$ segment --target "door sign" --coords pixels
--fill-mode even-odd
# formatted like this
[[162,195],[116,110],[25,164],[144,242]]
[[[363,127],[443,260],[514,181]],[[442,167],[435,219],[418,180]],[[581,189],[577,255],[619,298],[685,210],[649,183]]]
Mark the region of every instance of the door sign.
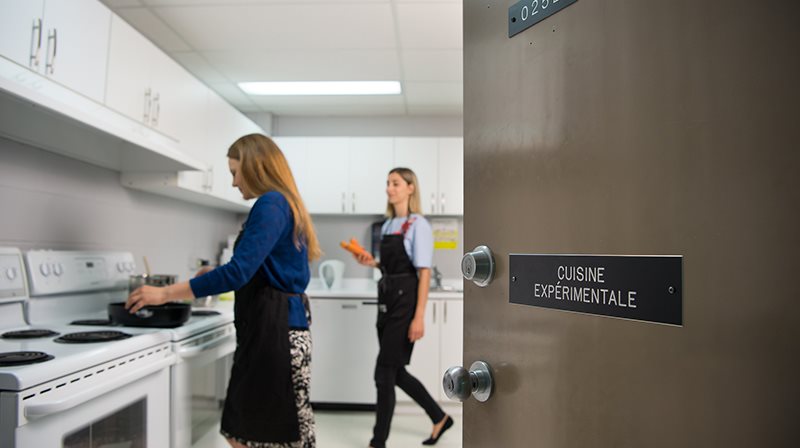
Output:
[[570,5],[578,0],[522,0],[509,7],[508,18],[508,34],[509,38],[521,32]]
[[589,314],[682,326],[682,256],[589,255],[533,254],[509,254],[509,302],[519,304]]

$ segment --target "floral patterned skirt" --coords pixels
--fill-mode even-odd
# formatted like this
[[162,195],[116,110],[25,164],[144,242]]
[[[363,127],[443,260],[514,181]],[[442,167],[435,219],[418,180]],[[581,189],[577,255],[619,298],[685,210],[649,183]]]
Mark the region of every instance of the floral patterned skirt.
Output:
[[298,442],[278,443],[259,442],[244,440],[221,431],[221,435],[244,445],[249,448],[316,448],[314,425],[314,418],[309,399],[310,379],[311,373],[310,368],[312,343],[310,330],[289,329],[292,379],[298,413],[299,430],[301,438]]

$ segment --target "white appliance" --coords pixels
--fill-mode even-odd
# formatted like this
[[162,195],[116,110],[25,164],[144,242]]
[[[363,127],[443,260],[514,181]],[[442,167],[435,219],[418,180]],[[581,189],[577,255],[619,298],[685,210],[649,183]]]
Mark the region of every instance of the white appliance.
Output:
[[[28,278],[32,291],[47,292],[45,307],[34,307],[28,295],[24,262],[18,249],[0,248],[0,334],[0,447],[25,447],[166,446],[169,442],[169,406],[170,368],[175,359],[168,334],[159,332],[129,331],[126,327],[122,333],[94,332],[94,327],[68,326],[62,316],[70,314],[71,304],[64,292],[76,290],[92,291],[106,288],[126,274],[110,275],[108,266],[94,261],[93,257],[52,262],[36,267],[39,273]],[[25,318],[25,310],[35,312],[42,324],[29,325]],[[90,343],[66,342],[82,337],[95,341]]]
[[[177,328],[113,327],[108,320],[107,303],[126,301],[128,293],[128,278],[135,270],[132,253],[122,252],[30,251],[26,254],[29,270],[40,280],[31,291],[29,316],[32,323],[43,323],[60,301],[69,301],[70,309],[61,311],[59,318],[64,322],[81,322],[96,330],[118,330],[137,333],[158,333],[169,341],[175,360],[169,371],[169,398],[170,446],[174,448],[188,448],[219,423],[235,344],[235,333],[232,310],[194,309],[189,320]],[[87,262],[107,273],[106,280],[97,274],[90,280],[100,286],[95,291],[87,291],[86,286],[76,285],[69,281],[69,266],[77,266],[84,270]],[[59,296],[53,296],[51,285],[58,276],[65,285]],[[56,268],[63,272],[56,277]]]

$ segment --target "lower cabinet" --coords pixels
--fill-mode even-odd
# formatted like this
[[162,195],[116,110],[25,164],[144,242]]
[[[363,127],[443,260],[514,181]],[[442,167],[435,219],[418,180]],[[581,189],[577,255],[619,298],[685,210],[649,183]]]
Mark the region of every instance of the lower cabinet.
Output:
[[[377,311],[375,299],[349,298],[315,298],[311,297],[312,321],[311,330],[313,339],[312,360],[312,372],[310,398],[313,403],[338,404],[373,404],[377,401],[373,376],[378,347],[375,325]],[[408,370],[421,381],[433,398],[442,401],[447,400],[442,389],[441,379],[445,370],[453,365],[461,365],[463,328],[463,300],[429,299],[426,311],[425,335],[415,346]],[[411,398],[397,388],[397,402],[411,402]]]

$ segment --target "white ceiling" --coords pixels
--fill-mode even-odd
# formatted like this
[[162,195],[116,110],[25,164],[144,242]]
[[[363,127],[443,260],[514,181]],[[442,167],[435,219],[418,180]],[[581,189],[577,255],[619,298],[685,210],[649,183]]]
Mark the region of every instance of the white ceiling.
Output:
[[[421,116],[462,114],[462,0],[101,0],[187,69],[243,112],[268,112],[278,115],[393,115]],[[403,90],[401,95],[371,96],[250,96],[241,91],[235,83],[246,81],[358,81],[362,80],[400,80]]]

